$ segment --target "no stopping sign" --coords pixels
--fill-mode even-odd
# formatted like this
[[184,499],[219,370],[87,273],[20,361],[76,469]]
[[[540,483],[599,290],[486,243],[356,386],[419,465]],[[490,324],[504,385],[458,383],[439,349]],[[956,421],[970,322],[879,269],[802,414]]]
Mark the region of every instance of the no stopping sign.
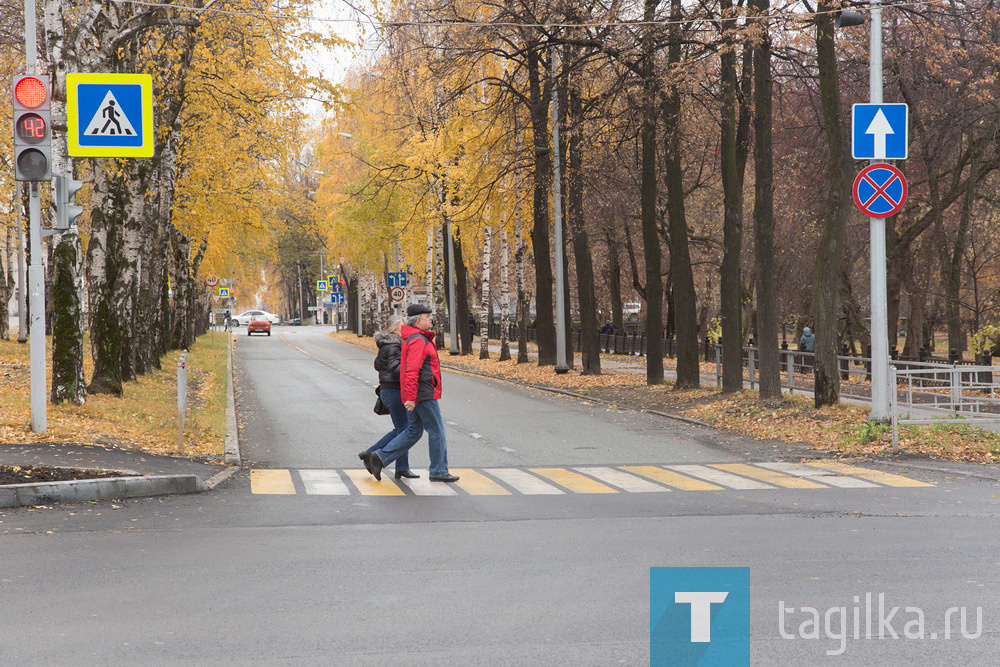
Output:
[[853,195],[855,203],[862,212],[873,218],[887,218],[899,212],[902,208],[907,196],[907,184],[904,176],[900,170],[891,165],[883,163],[877,163],[864,168],[855,179],[853,187]]

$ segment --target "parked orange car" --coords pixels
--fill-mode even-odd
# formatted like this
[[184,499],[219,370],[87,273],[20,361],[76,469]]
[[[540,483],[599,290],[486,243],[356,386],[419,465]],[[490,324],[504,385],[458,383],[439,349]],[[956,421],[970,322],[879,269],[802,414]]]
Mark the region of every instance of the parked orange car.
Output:
[[248,336],[254,333],[262,333],[266,332],[269,337],[271,334],[271,323],[263,314],[258,316],[254,316],[247,324],[247,334]]

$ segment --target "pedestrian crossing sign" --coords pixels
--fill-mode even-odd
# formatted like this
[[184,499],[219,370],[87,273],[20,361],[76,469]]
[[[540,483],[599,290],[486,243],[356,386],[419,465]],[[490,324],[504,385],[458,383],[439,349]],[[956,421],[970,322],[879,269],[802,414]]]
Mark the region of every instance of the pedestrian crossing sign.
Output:
[[67,90],[68,154],[77,157],[152,157],[154,153],[152,90],[152,76],[142,74],[72,73],[66,76]]

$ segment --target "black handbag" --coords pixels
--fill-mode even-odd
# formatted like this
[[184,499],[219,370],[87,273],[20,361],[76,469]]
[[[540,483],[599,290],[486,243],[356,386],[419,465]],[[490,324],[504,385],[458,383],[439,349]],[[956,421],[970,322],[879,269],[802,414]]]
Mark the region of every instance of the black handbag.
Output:
[[373,410],[375,414],[382,415],[386,415],[391,414],[389,410],[384,404],[381,398],[380,393],[380,386],[375,388],[376,399],[375,404]]

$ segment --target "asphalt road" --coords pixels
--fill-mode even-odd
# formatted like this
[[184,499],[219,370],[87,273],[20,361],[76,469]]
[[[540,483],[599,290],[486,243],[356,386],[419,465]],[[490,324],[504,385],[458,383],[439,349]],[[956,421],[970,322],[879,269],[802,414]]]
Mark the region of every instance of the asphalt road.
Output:
[[[0,663],[11,664],[645,665],[650,660],[650,567],[750,567],[750,647],[752,664],[993,665],[999,648],[997,483],[988,468],[914,463],[911,467],[865,465],[933,485],[913,487],[720,489],[707,491],[530,494],[427,496],[407,492],[398,496],[365,495],[351,482],[345,495],[310,494],[302,470],[357,471],[357,453],[388,429],[388,419],[372,414],[374,374],[370,353],[330,340],[320,328],[278,328],[272,337],[239,337],[236,358],[238,415],[246,470],[212,493],[129,502],[13,510],[0,513],[0,592],[6,605],[0,632]],[[481,471],[715,464],[770,460],[759,446],[672,421],[446,371],[443,402],[451,468]],[[289,471],[290,493],[254,493],[251,470]],[[879,640],[879,594],[886,609],[900,608]],[[950,615],[951,638],[944,639],[948,608],[966,607],[966,638],[961,636],[959,613]],[[415,446],[412,467],[426,468],[426,443]],[[872,597],[872,632],[866,633],[866,592]],[[923,639],[904,638],[917,633],[917,607],[923,614]],[[818,610],[819,626],[812,626],[806,607]],[[976,607],[982,610],[981,632],[976,633]],[[841,642],[840,618],[849,624]]]

